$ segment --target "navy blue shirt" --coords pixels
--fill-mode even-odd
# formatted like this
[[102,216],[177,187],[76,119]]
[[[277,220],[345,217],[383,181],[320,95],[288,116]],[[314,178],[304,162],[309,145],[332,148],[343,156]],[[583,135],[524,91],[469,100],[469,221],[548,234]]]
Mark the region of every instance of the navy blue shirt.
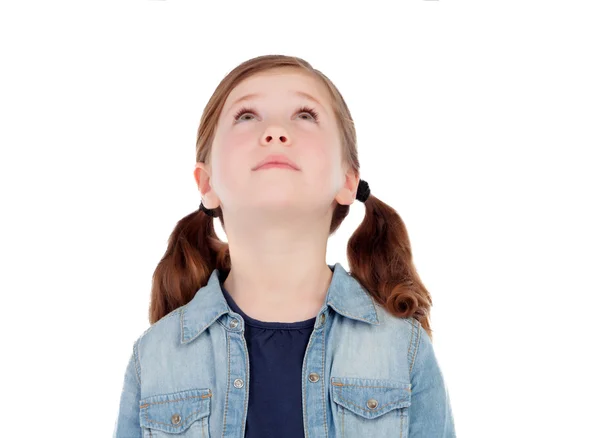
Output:
[[223,285],[229,272],[220,272],[221,288],[224,296],[231,309],[243,317],[245,324],[244,334],[248,349],[250,364],[250,376],[249,399],[245,438],[304,438],[302,399],[302,368],[305,351],[317,317],[302,321],[290,323],[276,322],[265,322],[251,318],[238,307]]

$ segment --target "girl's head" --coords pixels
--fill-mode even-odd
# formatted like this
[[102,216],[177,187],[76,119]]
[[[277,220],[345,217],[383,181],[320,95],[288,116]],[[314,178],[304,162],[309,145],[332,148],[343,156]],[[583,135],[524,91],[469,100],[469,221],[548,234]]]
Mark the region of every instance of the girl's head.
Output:
[[[339,124],[337,120],[350,120],[350,115],[342,99],[315,73],[297,66],[281,66],[262,71],[257,67],[269,64],[264,60],[221,92],[218,99],[210,102],[206,112],[213,117],[203,121],[212,128],[199,139],[195,174],[205,207],[212,209],[221,208],[218,213],[226,233],[228,222],[238,233],[241,227],[257,231],[262,227],[275,227],[282,223],[289,229],[299,228],[319,217],[329,226],[336,204],[349,205],[355,200],[358,181],[358,166],[354,128],[351,123]],[[271,154],[282,155],[293,161],[299,170],[282,169],[256,170],[256,165]]]
[[[252,233],[263,228],[283,227],[301,230],[309,224],[322,227],[324,236],[330,235],[340,226],[355,199],[360,177],[355,128],[349,109],[339,91],[327,77],[301,58],[279,55],[267,55],[248,60],[234,69],[221,81],[204,110],[197,135],[195,177],[202,196],[202,204],[213,211],[229,238],[228,225],[236,233]],[[398,316],[418,318],[431,337],[428,318],[431,300],[414,267],[408,236],[403,222],[395,210],[371,194],[365,203],[365,218],[349,240],[347,254],[351,273],[379,303]],[[213,217],[196,210],[178,222],[170,237],[167,250],[154,273],[149,317],[151,324],[191,300],[199,288],[205,285],[213,269],[230,269],[229,247],[215,235]],[[294,163],[296,169],[256,169],[257,164],[272,154],[283,155]]]

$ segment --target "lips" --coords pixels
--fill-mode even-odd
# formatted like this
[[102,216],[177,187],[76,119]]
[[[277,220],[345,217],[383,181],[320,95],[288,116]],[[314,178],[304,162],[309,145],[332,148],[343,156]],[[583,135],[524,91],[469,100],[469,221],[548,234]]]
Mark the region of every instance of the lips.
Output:
[[270,155],[258,163],[252,170],[257,170],[262,167],[266,165],[273,165],[275,164],[286,165],[295,170],[300,170],[298,166],[290,159],[284,155],[278,154],[280,155]]
[[295,171],[298,169],[295,169],[289,165],[288,164],[280,163],[268,163],[263,165],[256,169],[256,170],[260,170],[274,168],[278,168],[291,170]]

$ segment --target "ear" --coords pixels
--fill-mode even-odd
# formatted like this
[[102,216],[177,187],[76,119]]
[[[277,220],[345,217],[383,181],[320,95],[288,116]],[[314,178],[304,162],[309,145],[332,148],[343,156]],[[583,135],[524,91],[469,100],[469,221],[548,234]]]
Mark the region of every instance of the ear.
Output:
[[202,198],[202,202],[205,207],[209,209],[213,209],[220,206],[220,201],[215,192],[211,186],[211,175],[212,171],[210,165],[200,162],[195,163],[194,177]]
[[334,199],[340,204],[345,205],[351,205],[355,201],[359,183],[360,181],[360,177],[359,173],[355,173],[353,169],[346,170],[344,184]]

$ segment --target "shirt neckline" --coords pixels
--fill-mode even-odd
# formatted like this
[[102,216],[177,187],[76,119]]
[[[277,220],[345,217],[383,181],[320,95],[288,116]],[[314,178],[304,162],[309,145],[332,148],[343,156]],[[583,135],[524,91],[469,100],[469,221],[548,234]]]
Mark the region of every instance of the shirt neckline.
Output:
[[224,286],[223,279],[220,283],[221,289],[226,300],[234,312],[240,314],[244,320],[246,325],[266,329],[294,329],[313,328],[316,321],[316,316],[303,321],[289,322],[270,322],[258,320],[251,317],[244,313],[235,302]]

